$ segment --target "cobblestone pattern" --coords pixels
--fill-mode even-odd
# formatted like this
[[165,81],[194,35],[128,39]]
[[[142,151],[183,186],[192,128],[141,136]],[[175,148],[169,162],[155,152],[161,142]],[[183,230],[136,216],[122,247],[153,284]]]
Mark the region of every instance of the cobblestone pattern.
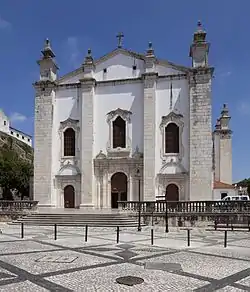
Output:
[[[114,229],[100,229],[96,228],[90,229],[88,241],[84,242],[84,230],[69,227],[59,230],[57,241],[46,237],[51,230],[46,227],[39,230],[31,227],[27,228],[24,239],[18,239],[18,227],[6,225],[2,227],[0,255],[0,291],[124,291],[232,291],[250,291],[250,255],[250,235],[246,232],[228,232],[228,248],[223,248],[224,232],[210,231],[195,229],[191,231],[191,246],[187,247],[187,235],[185,230],[173,229],[168,234],[164,233],[164,228],[156,227],[154,231],[154,246],[151,245],[151,232],[149,228],[145,228],[140,232],[127,228],[121,231],[119,244],[116,243],[116,233]],[[116,278],[129,275],[144,278],[144,283],[129,287],[116,283]],[[154,263],[149,270],[146,263]],[[36,241],[37,235],[44,239]],[[178,265],[178,269],[170,268]],[[13,239],[9,235],[13,233]]]

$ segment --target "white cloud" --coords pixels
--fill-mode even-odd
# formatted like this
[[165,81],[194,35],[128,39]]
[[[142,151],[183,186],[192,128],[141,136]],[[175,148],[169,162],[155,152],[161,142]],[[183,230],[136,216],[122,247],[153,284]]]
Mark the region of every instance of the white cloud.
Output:
[[27,117],[24,115],[20,113],[15,112],[11,114],[10,117],[10,121],[13,122],[23,122],[27,120]]
[[72,36],[67,38],[67,52],[69,56],[69,62],[72,66],[77,67],[80,65],[80,59],[79,44],[78,38],[74,36]]
[[241,115],[250,115],[250,102],[246,101],[243,101],[239,102],[238,106],[238,110]]
[[11,23],[4,19],[0,16],[0,29],[7,29],[11,27]]

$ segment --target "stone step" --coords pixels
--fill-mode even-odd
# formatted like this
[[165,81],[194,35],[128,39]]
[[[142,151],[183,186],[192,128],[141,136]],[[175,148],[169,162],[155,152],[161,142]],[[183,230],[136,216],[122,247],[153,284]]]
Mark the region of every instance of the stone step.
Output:
[[51,218],[64,217],[66,218],[70,217],[75,218],[86,218],[90,217],[101,218],[126,218],[130,216],[120,215],[112,215],[102,214],[104,215],[88,214],[70,214],[64,215],[66,214],[55,214],[51,215],[51,214],[46,215],[42,215],[38,214],[37,215],[33,214],[34,215],[27,215],[24,217],[30,217],[43,218],[47,217],[46,218],[50,217]]
[[22,222],[26,225],[46,226],[50,226],[55,224],[63,226],[82,226],[89,225],[87,226],[106,227],[115,227],[119,226],[128,227],[136,227],[138,224],[137,220],[123,214],[115,213],[106,214],[100,213],[92,213],[58,213],[54,214],[48,213],[36,213],[24,216],[21,218],[14,221],[9,224],[16,224],[20,225]]
[[[125,223],[127,224],[121,223],[107,223],[103,222],[99,223],[97,222],[87,222],[89,223],[83,222],[63,222],[59,223],[47,222],[48,223],[42,222],[23,222],[24,224],[24,226],[54,226],[54,224],[57,224],[57,226],[74,226],[85,227],[86,225],[96,227],[118,227],[116,226],[123,227],[136,227],[139,225],[136,223]],[[8,223],[10,225],[20,225],[21,222],[14,222]],[[141,224],[141,226],[146,226],[143,224]]]

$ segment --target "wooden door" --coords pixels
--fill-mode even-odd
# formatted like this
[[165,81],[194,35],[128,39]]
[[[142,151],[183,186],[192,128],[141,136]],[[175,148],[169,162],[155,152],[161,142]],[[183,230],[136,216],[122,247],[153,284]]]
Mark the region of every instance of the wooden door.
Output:
[[73,186],[69,185],[64,188],[64,208],[75,208],[75,191]]

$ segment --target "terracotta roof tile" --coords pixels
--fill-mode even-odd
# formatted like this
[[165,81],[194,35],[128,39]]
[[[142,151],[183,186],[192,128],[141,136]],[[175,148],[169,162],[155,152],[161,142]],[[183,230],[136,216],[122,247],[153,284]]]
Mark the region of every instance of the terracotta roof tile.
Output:
[[225,183],[218,181],[215,180],[214,183],[214,189],[234,189],[234,186],[230,184]]

